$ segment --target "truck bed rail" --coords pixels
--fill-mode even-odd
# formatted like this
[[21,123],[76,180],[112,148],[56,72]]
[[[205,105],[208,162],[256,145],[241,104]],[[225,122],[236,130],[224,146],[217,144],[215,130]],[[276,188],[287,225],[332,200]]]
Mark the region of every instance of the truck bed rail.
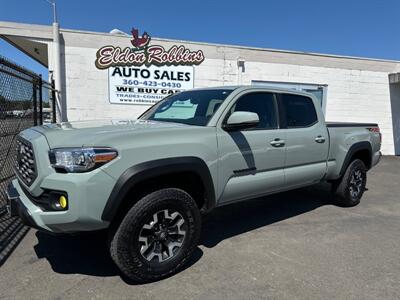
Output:
[[376,123],[361,123],[343,122],[326,122],[326,126],[329,127],[378,127],[378,124]]

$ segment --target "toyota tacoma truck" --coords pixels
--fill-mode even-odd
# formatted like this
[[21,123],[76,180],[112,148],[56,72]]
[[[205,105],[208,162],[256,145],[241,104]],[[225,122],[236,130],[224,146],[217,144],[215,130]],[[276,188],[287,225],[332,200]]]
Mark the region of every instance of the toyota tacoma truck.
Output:
[[137,282],[155,281],[177,272],[188,260],[197,246],[201,229],[201,216],[219,206],[324,182],[331,183],[336,202],[343,206],[353,206],[358,204],[365,190],[367,173],[380,159],[381,136],[378,124],[334,123],[325,122],[319,101],[311,94],[296,91],[248,86],[188,90],[171,95],[150,108],[136,120],[118,121],[85,121],[38,126],[22,131],[17,138],[15,169],[16,178],[8,188],[9,212],[12,216],[17,215],[29,226],[53,233],[69,233],[107,229],[109,233],[109,245],[111,257],[123,273]]

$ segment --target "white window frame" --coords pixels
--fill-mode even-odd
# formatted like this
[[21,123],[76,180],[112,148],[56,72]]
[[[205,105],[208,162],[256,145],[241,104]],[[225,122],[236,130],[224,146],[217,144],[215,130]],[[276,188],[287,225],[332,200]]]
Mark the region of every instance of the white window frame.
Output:
[[327,95],[327,91],[328,85],[326,84],[314,84],[310,83],[290,82],[266,81],[260,80],[259,80],[252,80],[251,83],[252,85],[261,86],[280,88],[292,89],[300,91],[309,90],[322,90],[322,106],[321,108],[325,116],[326,109]]

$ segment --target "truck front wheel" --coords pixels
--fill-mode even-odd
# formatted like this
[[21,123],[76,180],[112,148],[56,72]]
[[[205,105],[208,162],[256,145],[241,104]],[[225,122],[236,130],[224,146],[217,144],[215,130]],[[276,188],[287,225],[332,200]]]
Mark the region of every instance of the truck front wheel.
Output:
[[356,159],[350,163],[342,177],[336,181],[332,183],[332,190],[336,197],[336,201],[340,206],[350,207],[358,205],[363,194],[365,190],[366,182],[367,178],[365,165],[360,159]]
[[176,273],[188,260],[196,248],[200,236],[201,226],[201,218],[199,210],[194,200],[189,194],[182,190],[174,188],[166,188],[148,194],[136,203],[125,216],[111,240],[110,251],[113,260],[123,273],[131,279],[140,283],[156,281]]

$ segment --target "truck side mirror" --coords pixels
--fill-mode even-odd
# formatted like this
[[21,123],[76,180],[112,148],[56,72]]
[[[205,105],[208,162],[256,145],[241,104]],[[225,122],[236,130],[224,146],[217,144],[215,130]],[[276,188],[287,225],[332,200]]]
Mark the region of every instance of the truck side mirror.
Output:
[[256,127],[259,123],[259,119],[258,114],[252,112],[242,111],[236,111],[231,114],[226,122],[227,123],[223,125],[223,129],[229,131],[235,130],[239,130]]

